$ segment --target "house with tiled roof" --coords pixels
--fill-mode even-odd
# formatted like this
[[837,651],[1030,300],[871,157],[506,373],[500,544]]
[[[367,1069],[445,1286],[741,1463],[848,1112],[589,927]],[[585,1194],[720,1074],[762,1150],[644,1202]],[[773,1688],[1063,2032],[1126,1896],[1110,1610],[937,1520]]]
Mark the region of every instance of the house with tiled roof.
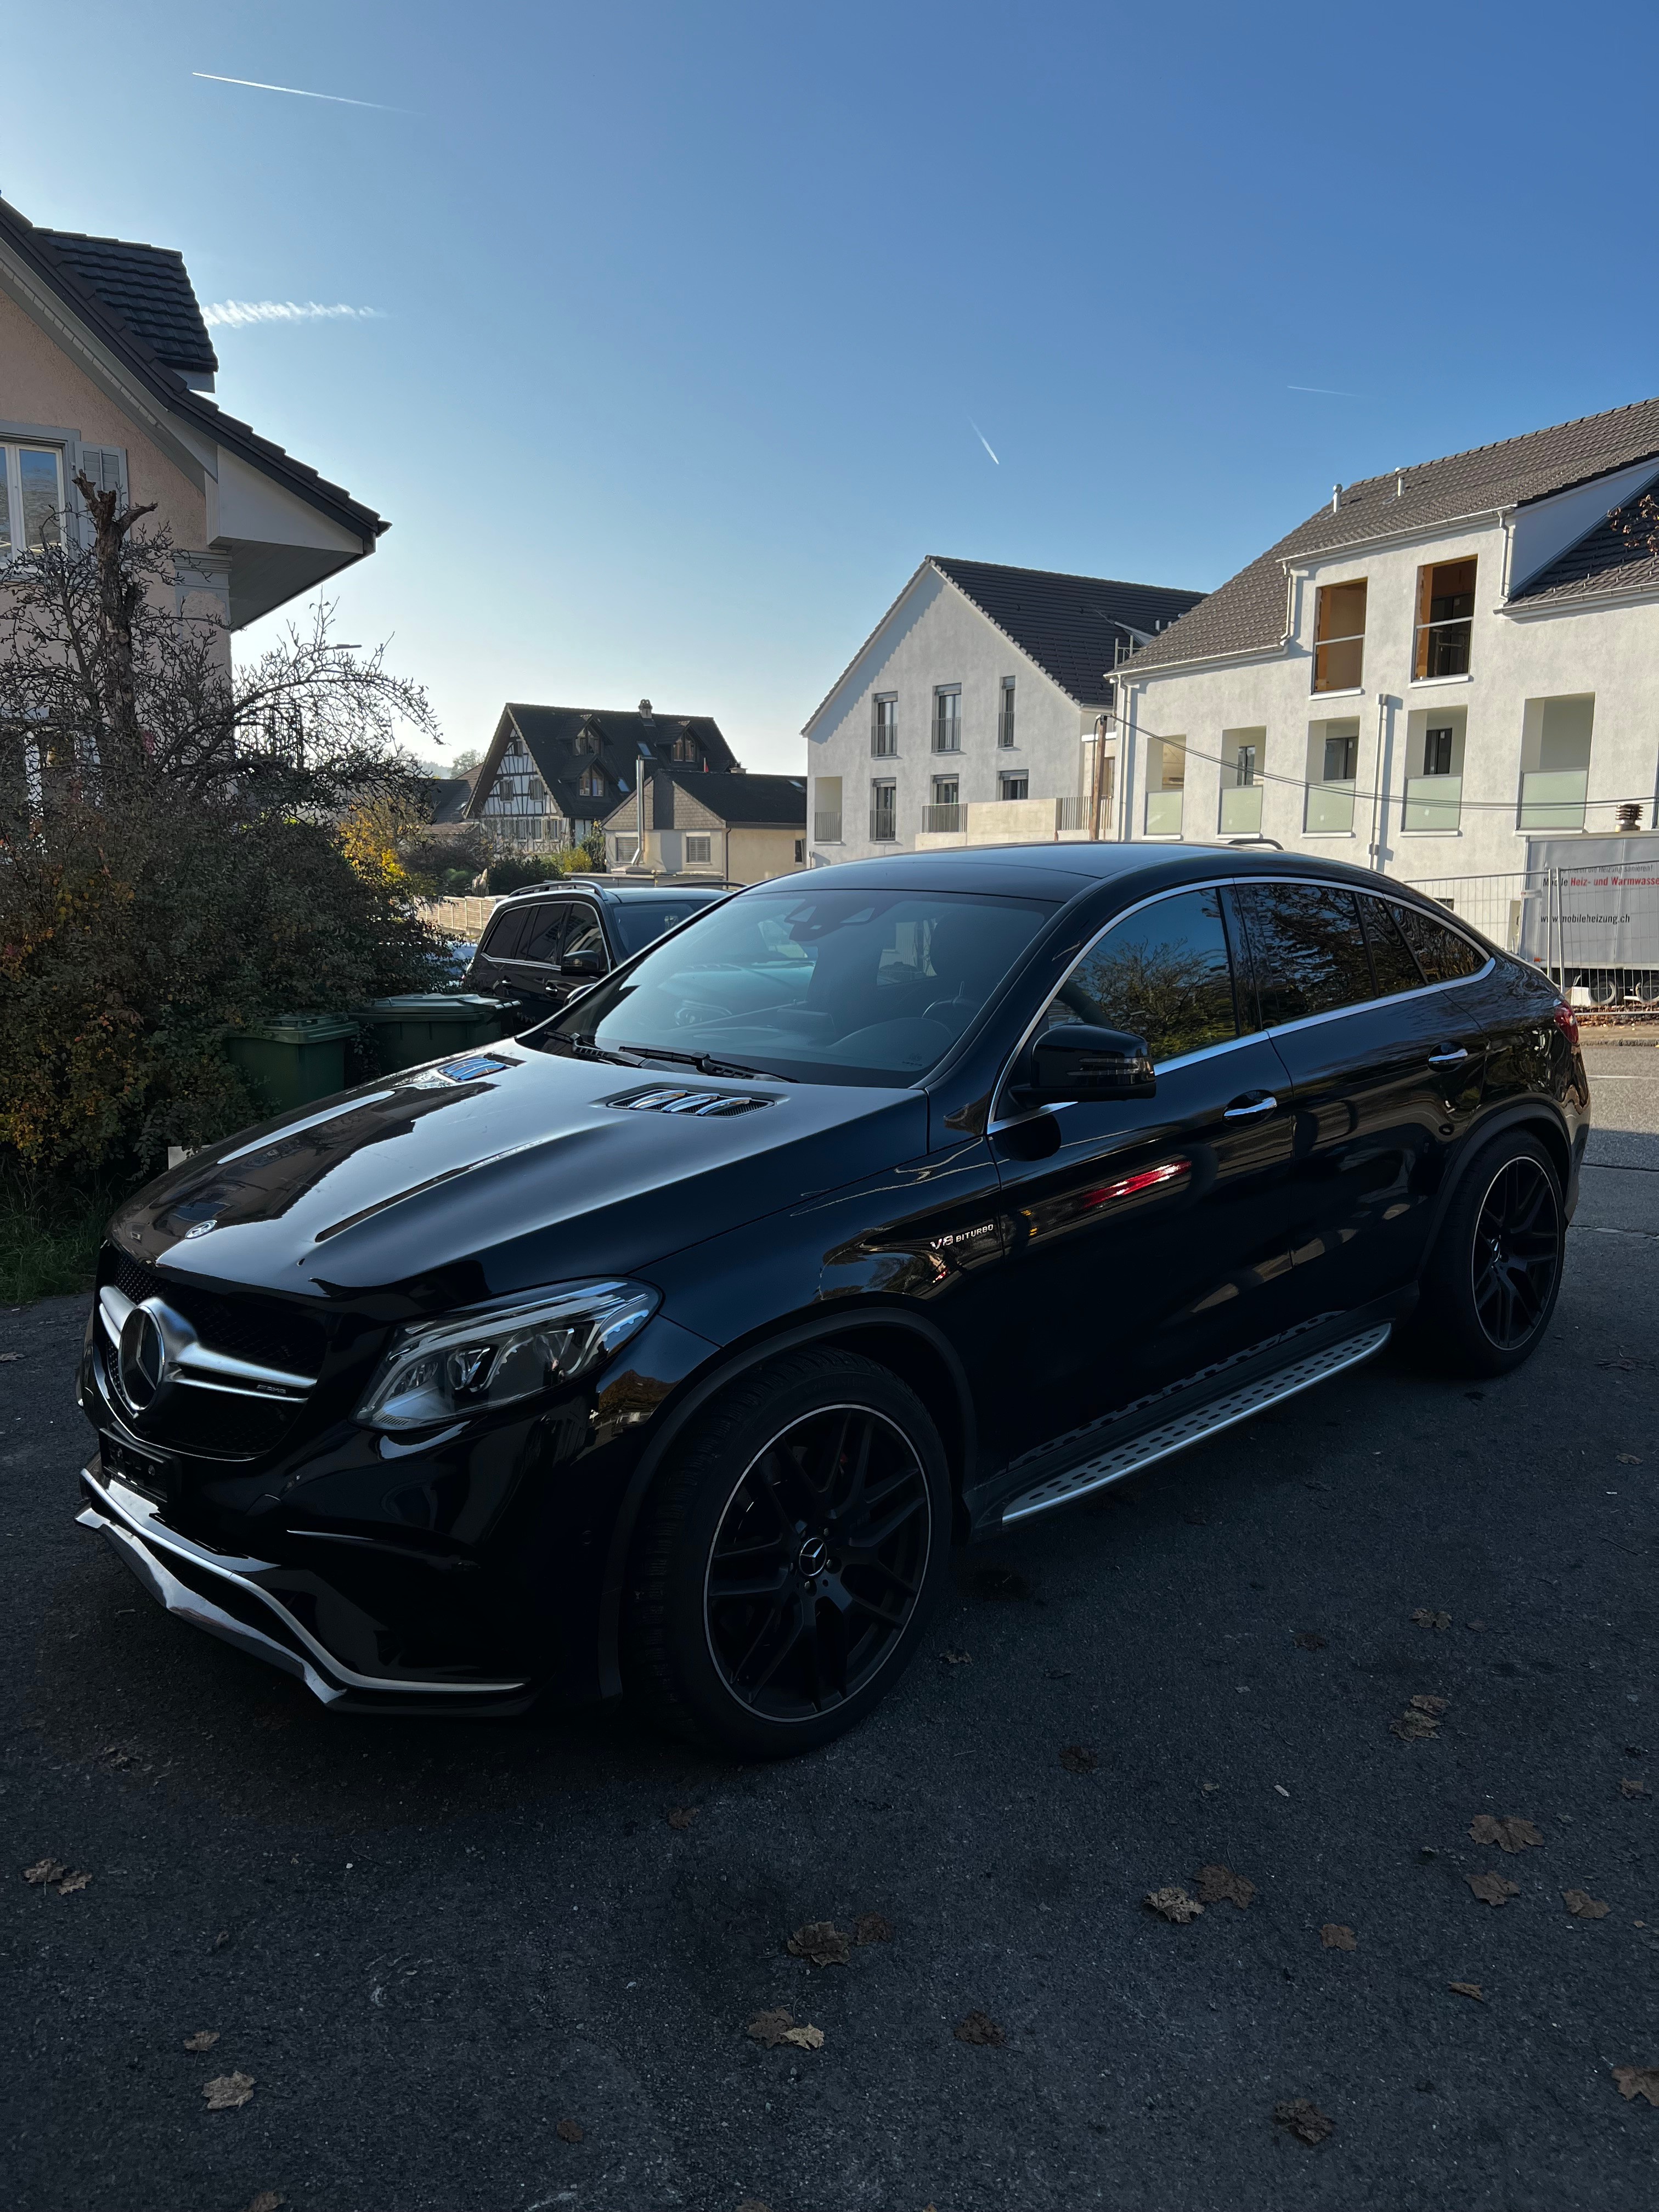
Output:
[[1632,836],[1659,828],[1659,563],[1643,529],[1626,528],[1659,477],[1659,398],[1334,488],[1329,501],[1164,632],[1139,644],[1120,675],[1112,835],[1130,838],[1267,838],[1286,848],[1336,854],[1413,881],[1512,873],[1552,858],[1554,840]]
[[182,609],[216,620],[228,646],[228,634],[286,604],[371,553],[387,525],[377,514],[216,404],[212,396],[219,364],[181,254],[170,248],[39,228],[0,198],[0,557],[79,535],[87,526],[76,474],[135,506],[152,504],[177,549],[176,587]]
[[1189,591],[938,556],[926,557],[805,726],[812,799],[808,848],[814,865],[901,848],[1088,836],[1110,799],[1102,782],[1106,749],[1099,737],[1113,704],[1115,670],[1137,645],[1158,638],[1201,597]]
[[583,842],[659,767],[699,775],[730,773],[739,766],[718,725],[710,716],[660,714],[647,698],[634,710],[560,707],[509,702],[502,708],[494,735],[473,776],[464,818],[483,822],[498,843],[533,853],[547,853]]
[[607,862],[615,868],[690,881],[706,875],[712,879],[744,884],[785,875],[806,866],[806,783],[805,778],[773,774],[702,772],[685,765],[658,761],[641,778],[633,794],[622,799],[605,823]]

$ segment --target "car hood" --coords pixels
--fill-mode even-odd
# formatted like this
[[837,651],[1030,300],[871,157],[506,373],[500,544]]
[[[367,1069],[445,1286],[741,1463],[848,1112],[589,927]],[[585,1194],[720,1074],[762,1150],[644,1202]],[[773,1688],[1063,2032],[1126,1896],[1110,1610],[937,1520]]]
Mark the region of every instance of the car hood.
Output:
[[[927,1099],[915,1091],[701,1078],[693,1072],[563,1058],[507,1044],[406,1073],[264,1124],[198,1154],[131,1198],[112,1219],[111,1238],[131,1256],[201,1281],[334,1298],[385,1288],[420,1306],[475,1302],[578,1275],[629,1273],[672,1252],[926,1150]],[[664,1093],[719,1098],[726,1109],[713,1115],[663,1110]]]

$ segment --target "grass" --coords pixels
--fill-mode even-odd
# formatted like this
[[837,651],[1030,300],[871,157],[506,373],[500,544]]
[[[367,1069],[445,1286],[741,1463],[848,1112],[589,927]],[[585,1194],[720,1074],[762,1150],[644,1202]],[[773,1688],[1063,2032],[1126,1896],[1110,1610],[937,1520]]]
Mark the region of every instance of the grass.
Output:
[[21,1306],[49,1295],[81,1293],[91,1288],[103,1225],[119,1199],[124,1185],[99,1180],[76,1187],[29,1174],[13,1160],[0,1162],[0,1306]]

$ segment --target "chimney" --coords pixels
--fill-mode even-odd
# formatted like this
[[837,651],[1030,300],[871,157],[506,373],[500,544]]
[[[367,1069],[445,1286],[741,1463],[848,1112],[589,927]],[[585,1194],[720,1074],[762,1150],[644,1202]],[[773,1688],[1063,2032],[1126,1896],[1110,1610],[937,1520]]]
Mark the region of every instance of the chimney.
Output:
[[1341,501],[1342,486],[1340,482],[1333,485],[1331,505],[1331,512],[1334,514],[1339,511]]
[[639,702],[638,712],[642,720],[647,724],[651,723],[653,720],[652,702],[649,698],[641,698]]

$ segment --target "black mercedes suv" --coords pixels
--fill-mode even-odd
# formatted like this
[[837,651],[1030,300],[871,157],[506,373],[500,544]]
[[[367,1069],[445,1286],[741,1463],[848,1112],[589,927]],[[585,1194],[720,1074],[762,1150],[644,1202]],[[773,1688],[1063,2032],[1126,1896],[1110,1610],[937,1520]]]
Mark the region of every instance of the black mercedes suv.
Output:
[[516,1029],[557,1012],[575,994],[678,924],[729,895],[727,885],[608,884],[581,877],[508,896],[494,909],[467,968],[462,988],[496,997],[507,1012],[507,1027]]
[[392,1077],[245,1133],[155,1182],[112,1220],[79,1390],[98,1437],[82,1511],[167,1607],[295,1674],[342,1710],[509,1712],[541,1696],[632,1695],[674,1728],[751,1757],[821,1743],[872,1708],[913,1654],[954,1546],[1071,1501],[1376,1353],[1397,1329],[1464,1373],[1498,1374],[1535,1348],[1555,1304],[1589,1109],[1574,1018],[1548,980],[1413,891],[1363,871],[1286,854],[1079,843],[895,856],[774,880],[694,915],[516,1041]]

